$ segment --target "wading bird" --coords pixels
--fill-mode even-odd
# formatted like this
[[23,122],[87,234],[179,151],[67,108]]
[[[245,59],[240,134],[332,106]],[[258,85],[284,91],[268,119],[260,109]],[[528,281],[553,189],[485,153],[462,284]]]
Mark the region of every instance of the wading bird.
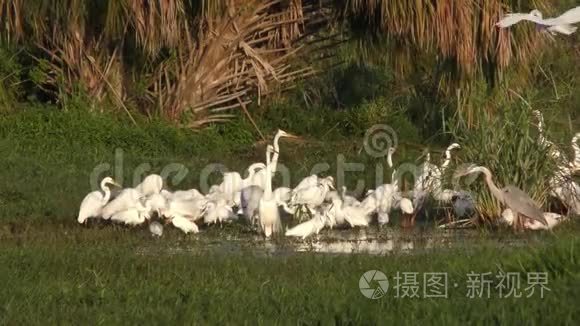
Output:
[[135,189],[145,196],[148,196],[153,194],[160,193],[163,188],[163,178],[159,175],[155,174],[151,174],[146,177],[140,184],[135,187]]
[[[277,170],[277,164],[279,156],[280,150],[279,143],[279,139],[283,137],[286,138],[294,138],[299,139],[300,137],[279,129],[276,134],[274,138],[273,145],[273,154],[270,161],[271,168],[270,170],[270,174],[274,175]],[[262,169],[255,174],[251,180],[251,184],[260,186],[265,189],[265,183],[267,182],[266,169]]]
[[311,219],[307,221],[301,223],[286,231],[285,236],[300,237],[304,239],[310,235],[317,234],[324,228],[325,224],[325,219],[323,215],[316,211]]
[[572,164],[575,171],[580,171],[580,146],[578,143],[580,140],[580,132],[579,132],[574,135],[574,136],[571,141],[573,150],[574,150],[574,157],[573,162]]
[[163,233],[163,225],[156,221],[154,221],[149,224],[149,230],[153,237],[161,237]]
[[[553,228],[563,222],[567,220],[567,218],[559,214],[548,212],[544,212],[543,216],[548,224],[544,224],[534,220],[527,219],[524,221],[523,228],[530,230],[549,230]],[[513,211],[508,208],[503,211],[501,215],[504,222],[511,226],[513,225],[514,221]]]
[[174,226],[182,231],[186,234],[191,233],[199,233],[199,229],[197,225],[194,222],[187,218],[182,216],[181,216],[176,215],[171,218],[171,222]]
[[569,10],[557,17],[544,19],[542,14],[538,9],[533,10],[529,13],[512,13],[508,14],[495,25],[500,28],[505,28],[515,24],[523,20],[527,20],[536,23],[539,28],[545,29],[553,35],[558,33],[566,35],[569,35],[575,32],[577,28],[571,25],[580,22],[580,6]]
[[543,114],[538,110],[534,110],[533,113],[538,121],[537,126],[538,132],[538,136],[539,144],[548,150],[548,154],[553,158],[557,160],[559,165],[565,165],[566,158],[564,154],[560,150],[552,141],[548,140],[545,135],[544,124],[545,126]]
[[523,222],[520,218],[520,215],[540,222],[547,226],[547,222],[543,215],[543,212],[539,209],[537,205],[528,195],[518,188],[512,185],[506,185],[504,188],[500,189],[494,184],[491,173],[487,167],[471,165],[455,172],[454,178],[458,178],[469,174],[478,173],[484,173],[486,183],[491,193],[499,202],[504,204],[513,211],[515,216],[513,225],[514,229],[521,229],[523,226]]
[[119,195],[102,208],[102,215],[103,219],[109,220],[113,215],[134,208],[141,212],[146,210],[145,206],[143,205],[142,200],[146,200],[145,196],[141,192],[134,188],[124,188],[119,194]]
[[321,205],[324,201],[329,190],[334,189],[333,182],[334,181],[332,177],[327,177],[319,180],[317,186],[306,187],[306,186],[294,191],[293,192],[291,200],[291,206],[305,206],[310,212],[312,216],[315,209]]
[[79,213],[77,219],[78,223],[83,224],[88,218],[101,217],[103,208],[109,201],[111,194],[108,184],[120,187],[122,187],[117,183],[110,177],[105,177],[100,184],[100,190],[94,191],[86,195],[81,203]]
[[272,178],[270,156],[269,154],[270,150],[266,150],[266,179],[264,192],[259,202],[258,209],[258,214],[260,227],[267,239],[273,234],[279,232],[281,228],[281,222],[277,202],[272,193]]

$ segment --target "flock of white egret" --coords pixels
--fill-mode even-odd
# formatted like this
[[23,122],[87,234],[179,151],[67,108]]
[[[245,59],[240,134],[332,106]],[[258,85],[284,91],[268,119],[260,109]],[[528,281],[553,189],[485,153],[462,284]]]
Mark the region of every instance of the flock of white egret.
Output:
[[[148,175],[137,187],[124,189],[112,200],[109,185],[120,186],[110,177],[103,178],[100,185],[101,189],[90,193],[82,200],[77,220],[82,224],[89,218],[99,218],[128,225],[138,225],[149,222],[151,232],[160,237],[164,228],[156,221],[150,222],[154,215],[186,233],[199,233],[198,223],[213,224],[236,220],[241,216],[248,222],[257,226],[266,237],[282,232],[280,209],[299,218],[306,215],[309,219],[285,231],[285,236],[304,237],[318,233],[325,227],[366,227],[376,215],[379,224],[387,224],[392,209],[398,209],[408,216],[423,205],[424,200],[429,196],[440,202],[447,203],[453,202],[456,215],[460,216],[469,211],[474,202],[467,194],[442,187],[442,178],[451,160],[451,151],[460,148],[459,144],[450,144],[445,153],[445,159],[440,167],[432,163],[428,153],[411,192],[403,193],[394,176],[389,184],[379,185],[375,190],[369,190],[361,201],[346,194],[346,187],[337,192],[331,175],[324,178],[314,175],[305,178],[294,188],[272,188],[272,178],[276,171],[280,151],[279,140],[284,137],[295,138],[297,137],[279,129],[272,144],[267,146],[265,163],[253,163],[247,170],[247,177],[243,178],[238,172],[224,173],[222,183],[211,187],[208,193],[204,195],[195,189],[171,192],[164,188],[162,177],[156,174]],[[506,208],[501,215],[505,222],[519,229],[549,229],[561,222],[563,217],[554,213],[542,212],[535,202],[523,191],[512,185],[507,185],[501,189],[494,184],[491,171],[483,166],[470,166],[455,172],[455,177],[476,173],[482,173],[491,192]],[[540,111],[533,111],[538,120],[539,142],[548,149],[550,156],[557,160],[559,166],[549,181],[551,195],[559,199],[572,214],[580,215],[580,188],[571,176],[580,169],[580,132],[572,140],[574,156],[571,160],[550,141],[546,139],[543,129],[544,122]],[[552,34],[559,33],[569,35],[577,31],[573,24],[580,22],[580,7],[576,7],[555,18],[543,19],[540,11],[534,10],[527,14],[517,13],[508,14],[495,25],[502,29],[524,20],[531,21]],[[392,157],[396,148],[389,148],[387,162],[392,169]]]
[[[149,175],[136,188],[125,188],[112,200],[109,185],[120,186],[110,176],[101,180],[101,189],[90,193],[82,201],[77,221],[84,224],[88,218],[98,218],[132,226],[149,223],[151,232],[156,235],[162,235],[163,226],[150,218],[154,216],[187,233],[199,233],[198,223],[208,225],[233,221],[240,218],[255,226],[267,237],[283,231],[280,213],[285,212],[295,217],[300,223],[285,230],[285,235],[304,238],[319,233],[323,228],[346,227],[367,227],[375,217],[379,225],[388,224],[391,210],[398,209],[413,223],[417,207],[421,208],[426,198],[431,197],[444,204],[453,203],[457,217],[467,206],[475,204],[465,192],[447,189],[443,186],[442,177],[450,163],[452,150],[459,149],[460,145],[454,142],[446,149],[444,160],[440,166],[432,163],[429,153],[421,166],[412,191],[404,192],[400,189],[395,169],[390,183],[379,185],[376,189],[367,191],[366,196],[361,200],[346,194],[346,187],[336,191],[333,176],[323,177],[312,175],[305,178],[294,188],[282,187],[272,189],[272,178],[277,170],[281,138],[298,138],[282,130],[278,130],[271,145],[266,146],[266,163],[254,163],[247,168],[247,177],[243,178],[238,172],[223,172],[223,182],[210,188],[209,192],[205,195],[195,189],[171,192],[164,188],[162,177],[156,174]],[[507,208],[501,215],[506,223],[521,229],[549,229],[561,222],[565,218],[555,213],[542,212],[535,202],[523,191],[514,186],[508,185],[501,189],[494,184],[491,172],[485,167],[472,165],[458,170],[453,174],[455,178],[474,173],[482,173],[491,192]],[[571,214],[580,215],[580,188],[573,179],[572,174],[580,170],[580,132],[572,138],[573,157],[569,159],[559,148],[544,135],[544,123],[542,114],[538,111],[533,111],[538,120],[539,142],[558,163],[558,167],[550,181],[551,195],[559,199],[568,209]],[[387,164],[392,168],[392,159],[395,149],[390,147],[387,156]]]

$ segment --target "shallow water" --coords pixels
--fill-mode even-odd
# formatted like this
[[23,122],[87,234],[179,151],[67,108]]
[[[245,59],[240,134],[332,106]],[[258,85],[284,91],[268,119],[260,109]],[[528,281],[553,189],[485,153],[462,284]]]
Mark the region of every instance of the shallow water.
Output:
[[320,234],[304,239],[283,237],[271,240],[266,240],[258,235],[242,233],[236,236],[220,237],[208,237],[201,233],[194,236],[196,240],[183,242],[178,245],[173,244],[166,248],[158,247],[139,248],[139,254],[155,254],[160,250],[172,254],[188,253],[199,254],[210,252],[214,254],[237,254],[246,253],[269,256],[285,256],[303,253],[338,254],[366,254],[377,255],[400,254],[411,254],[433,250],[446,250],[456,248],[469,249],[481,245],[482,240],[494,246],[502,247],[523,245],[530,239],[485,235],[477,230],[458,230],[422,229],[407,230],[388,228],[369,227],[364,229],[323,230]]

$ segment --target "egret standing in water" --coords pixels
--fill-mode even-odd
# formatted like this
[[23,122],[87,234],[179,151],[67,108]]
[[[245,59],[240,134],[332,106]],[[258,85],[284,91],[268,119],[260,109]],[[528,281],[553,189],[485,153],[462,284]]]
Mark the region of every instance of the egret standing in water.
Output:
[[262,231],[267,238],[281,230],[281,222],[277,202],[273,195],[272,188],[272,178],[270,156],[269,152],[274,150],[273,149],[270,144],[266,154],[267,165],[266,163],[266,179],[264,191],[259,203],[258,209],[259,223]]
[[108,184],[120,187],[122,187],[117,183],[110,177],[105,177],[100,184],[100,190],[94,191],[86,195],[81,203],[79,213],[77,219],[78,223],[83,224],[88,218],[101,217],[103,208],[109,201],[111,194]]

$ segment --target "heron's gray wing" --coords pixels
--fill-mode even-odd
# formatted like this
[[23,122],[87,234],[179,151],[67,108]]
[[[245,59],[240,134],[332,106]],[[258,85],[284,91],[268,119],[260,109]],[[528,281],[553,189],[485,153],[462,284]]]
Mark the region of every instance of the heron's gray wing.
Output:
[[519,213],[535,220],[539,221],[545,225],[547,225],[547,222],[543,216],[543,212],[537,205],[532,198],[524,192],[518,188],[512,185],[506,185],[502,190],[505,204],[509,207],[515,212]]
[[523,20],[527,20],[532,21],[539,24],[545,24],[540,19],[527,13],[510,13],[512,14],[508,14],[498,22],[496,24],[497,27],[504,28],[508,27],[517,23],[518,23]]

